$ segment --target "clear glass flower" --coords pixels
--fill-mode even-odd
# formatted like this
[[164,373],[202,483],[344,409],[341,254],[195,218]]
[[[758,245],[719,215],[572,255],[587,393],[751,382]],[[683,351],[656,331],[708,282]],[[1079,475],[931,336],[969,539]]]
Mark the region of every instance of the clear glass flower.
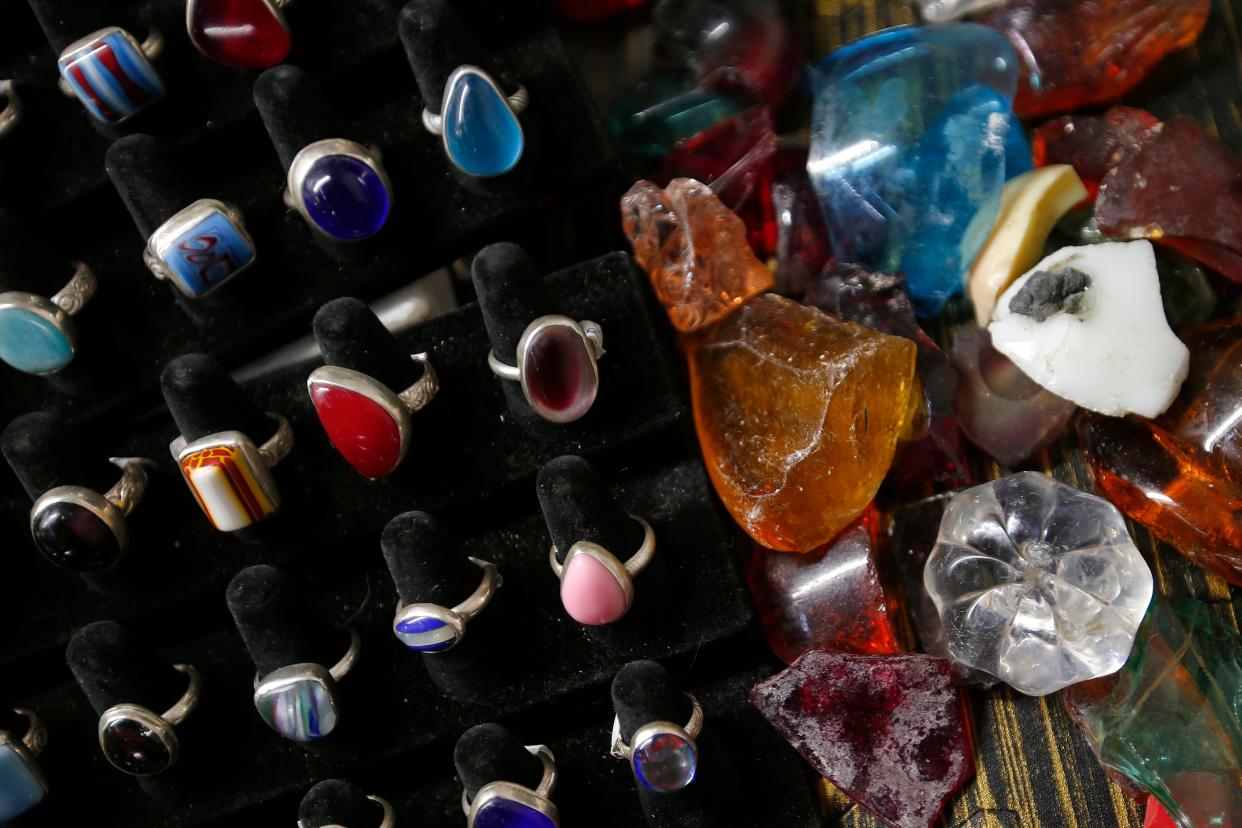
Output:
[[942,618],[951,656],[966,666],[990,673],[1021,692],[1039,697],[1072,684],[1115,672],[1124,665],[1153,593],[1152,573],[1127,532],[1122,516],[1112,504],[1035,472],[1023,472],[965,490],[953,498],[945,510],[936,545],[925,564],[924,584]]

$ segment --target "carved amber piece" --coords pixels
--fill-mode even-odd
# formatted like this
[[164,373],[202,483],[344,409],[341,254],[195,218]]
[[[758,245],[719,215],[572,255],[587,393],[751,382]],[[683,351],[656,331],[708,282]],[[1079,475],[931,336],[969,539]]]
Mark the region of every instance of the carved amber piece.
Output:
[[665,307],[675,328],[686,334],[712,325],[736,310],[746,300],[775,286],[773,274],[757,259],[748,242],[744,222],[721,202],[710,188],[694,179],[678,178],[663,190],[649,181],[638,181],[621,199],[623,226],[638,262],[649,275],[657,298]]
[[891,464],[898,439],[923,403],[914,375],[916,346],[908,339],[886,335],[768,293],[754,299],[690,345],[689,358],[694,415],[702,452],[714,486],[735,520],[760,544],[775,550],[806,552],[826,543],[861,513],[875,494]]

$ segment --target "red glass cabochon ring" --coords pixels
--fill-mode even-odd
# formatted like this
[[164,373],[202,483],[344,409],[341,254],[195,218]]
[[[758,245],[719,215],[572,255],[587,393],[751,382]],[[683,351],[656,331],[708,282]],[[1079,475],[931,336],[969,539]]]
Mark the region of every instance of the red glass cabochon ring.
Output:
[[416,382],[399,393],[367,374],[339,366],[323,366],[314,370],[307,378],[307,389],[320,422],[333,446],[358,472],[371,479],[385,477],[400,465],[410,447],[411,414],[424,408],[440,390],[438,376],[425,352],[410,357],[423,366],[423,374]]
[[545,315],[535,319],[527,326],[516,347],[516,366],[501,361],[492,350],[488,353],[488,364],[493,373],[501,379],[520,382],[524,396],[533,409],[546,420],[560,424],[571,422],[580,418],[588,412],[596,399],[600,383],[597,362],[604,354],[602,326],[589,320],[577,321],[562,315]]
[[199,51],[209,58],[226,65],[249,69],[262,69],[281,63],[286,59],[292,47],[291,32],[281,10],[290,0],[190,0],[186,5],[186,27],[191,41]]
[[643,526],[644,536],[639,549],[623,563],[612,553],[601,545],[588,541],[576,541],[568,550],[562,563],[558,558],[558,551],[555,545],[550,548],[549,557],[551,568],[561,582],[560,596],[566,611],[579,623],[592,626],[609,624],[620,620],[632,606],[634,595],[633,579],[648,565],[654,556],[656,541],[653,529],[645,519],[631,513],[630,517]]

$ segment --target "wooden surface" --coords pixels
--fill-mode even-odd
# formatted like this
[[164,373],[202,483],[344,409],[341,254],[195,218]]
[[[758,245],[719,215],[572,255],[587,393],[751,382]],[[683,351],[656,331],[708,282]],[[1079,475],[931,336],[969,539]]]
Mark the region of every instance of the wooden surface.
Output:
[[[976,732],[976,775],[948,807],[942,825],[966,828],[1108,828],[1142,828],[1143,810],[1106,777],[1087,744],[1071,722],[1057,694],[1035,699],[1005,688],[971,694]],[[1148,109],[1162,119],[1187,113],[1217,135],[1235,151],[1242,151],[1242,40],[1238,30],[1242,1],[1215,0],[1207,27],[1195,45],[1167,59],[1123,102]],[[808,0],[807,50],[814,60],[839,45],[874,30],[917,21],[913,6],[902,0]],[[1166,544],[1155,542],[1147,531],[1130,521],[1131,534],[1152,567],[1159,593],[1210,602],[1216,615],[1236,628],[1242,608],[1242,592],[1191,564]],[[1045,454],[1023,467],[1041,470],[1086,491],[1097,491],[1072,433]],[[959,300],[948,308],[931,331],[943,344],[950,326],[971,320],[965,304]],[[837,821],[848,828],[879,828],[883,823],[854,806]],[[974,452],[973,459],[979,480],[991,479],[1010,471]]]

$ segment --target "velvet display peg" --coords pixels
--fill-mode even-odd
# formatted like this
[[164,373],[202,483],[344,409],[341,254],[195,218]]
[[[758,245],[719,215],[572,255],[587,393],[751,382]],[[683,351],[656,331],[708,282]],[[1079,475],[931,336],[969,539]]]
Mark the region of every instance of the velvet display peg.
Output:
[[110,145],[105,155],[105,168],[116,190],[125,204],[144,241],[162,224],[196,199],[182,172],[174,161],[170,149],[159,140],[147,134],[132,134],[119,139]]
[[363,790],[349,781],[341,779],[325,779],[310,788],[301,801],[298,813],[298,828],[322,828],[333,825],[367,828],[380,825],[382,817],[381,806],[369,799]]
[[382,551],[399,596],[406,603],[433,603],[450,608],[463,601],[473,593],[480,583],[481,570],[469,561],[458,543],[432,515],[418,510],[396,515],[384,528],[381,540]]
[[58,259],[49,247],[39,243],[39,235],[8,211],[0,207],[0,290],[17,290],[37,293],[49,297],[62,288],[72,275],[71,253]]
[[399,393],[413,384],[421,377],[423,369],[383,325],[373,311],[363,301],[350,297],[341,297],[324,304],[314,316],[312,327],[325,364],[343,367],[367,374]]
[[98,451],[89,451],[83,434],[57,414],[49,411],[39,411],[21,415],[13,419],[0,434],[0,449],[26,492],[33,500],[52,488],[65,485],[87,486],[103,494],[119,479],[120,471],[108,462],[107,457]]
[[254,565],[235,574],[226,591],[226,600],[236,626],[259,674],[266,675],[279,668],[298,663],[315,663],[330,669],[347,651],[349,636],[346,631],[333,626],[310,611],[295,585],[283,571],[268,565]]
[[472,801],[480,788],[493,781],[509,781],[534,790],[542,779],[543,767],[541,759],[527,751],[521,741],[504,726],[494,723],[483,723],[468,730],[458,739],[454,751],[454,762],[468,799]]
[[689,720],[692,710],[690,699],[679,687],[669,672],[659,663],[649,660],[641,660],[628,663],[615,676],[611,686],[611,693],[614,709],[619,719],[622,737],[627,744],[631,744],[634,733],[645,724],[656,721],[668,721],[683,725]]
[[475,65],[487,70],[484,54],[455,9],[445,0],[414,0],[404,6],[399,17],[399,34],[425,106],[433,113],[440,113],[445,84],[450,73],[457,67],[463,65]]
[[267,131],[285,170],[289,168],[296,154],[307,145],[323,139],[352,137],[345,134],[339,117],[333,110],[316,82],[300,68],[287,64],[270,68],[258,76],[253,87],[254,101]]
[[172,665],[157,656],[153,650],[124,627],[112,621],[96,621],[81,628],[73,634],[66,649],[66,661],[78,684],[97,714],[101,714],[110,707],[123,703],[139,704],[161,715],[184,695],[188,681],[186,675],[174,669]]
[[558,559],[563,560],[571,546],[578,541],[589,541],[602,546],[623,562],[639,549],[644,539],[644,529],[617,501],[609,488],[592,465],[580,456],[566,455],[548,462],[538,471],[536,486],[541,507],[553,544],[557,547]]
[[[109,20],[109,15],[114,15],[117,7],[113,4],[92,2],[83,3],[78,0],[27,0],[53,52],[58,56],[68,45],[92,32],[110,25],[130,26],[130,21]],[[133,31],[140,41],[146,34]]]
[[199,354],[184,354],[167,363],[161,375],[161,387],[164,398],[182,436],[189,442],[223,431],[237,430],[247,435],[256,445],[260,445],[275,433],[277,426],[213,358]]
[[512,243],[493,243],[479,251],[472,263],[472,279],[492,349],[501,360],[511,365],[515,364],[517,345],[526,328],[535,318],[554,312],[554,306],[535,263],[522,247]]

